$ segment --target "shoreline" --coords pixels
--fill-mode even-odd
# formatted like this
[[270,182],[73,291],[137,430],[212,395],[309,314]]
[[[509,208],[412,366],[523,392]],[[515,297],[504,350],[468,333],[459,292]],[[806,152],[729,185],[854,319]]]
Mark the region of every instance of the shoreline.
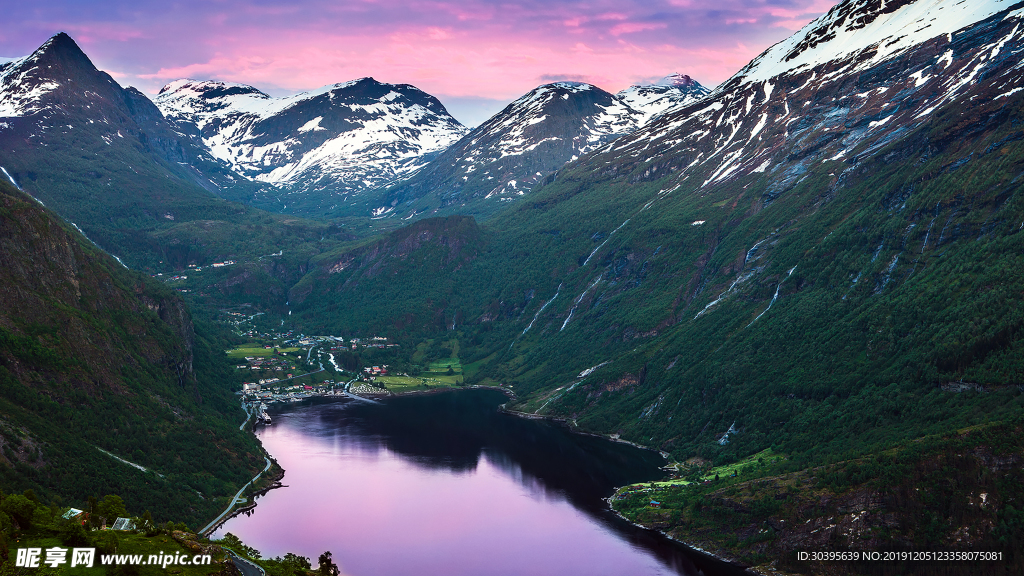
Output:
[[[631,525],[660,534],[666,538],[716,562],[720,562],[738,570],[751,574],[762,574],[750,566],[735,559],[710,551],[695,544],[681,540],[662,530],[644,525],[633,521],[623,515],[613,507],[611,499],[623,486],[617,486],[613,495],[602,499],[610,512]],[[656,452],[668,462],[669,456],[666,452],[634,442],[622,439],[616,435],[611,435],[580,430],[574,419],[555,416],[531,413],[508,409],[503,404],[499,407],[499,411],[523,418],[534,420],[547,420],[563,424],[573,433],[587,436],[596,437],[615,442],[632,446],[639,449]]]
[[[610,512],[619,518],[633,526],[656,533],[698,555],[712,562],[722,563],[730,568],[749,574],[763,574],[756,571],[752,567],[737,560],[720,555],[688,542],[680,540],[659,529],[646,526],[628,519],[613,507],[611,499],[623,486],[618,486],[612,495],[602,499]],[[580,430],[574,419],[530,413],[506,408],[507,402],[498,406],[498,411],[522,418],[533,420],[548,420],[562,424],[574,434],[600,438],[617,443],[626,444],[638,449],[656,452],[668,462],[669,456],[666,452],[611,435]],[[351,394],[367,400],[378,400],[391,397],[430,395],[463,390],[480,389],[495,390],[503,393],[511,400],[518,399],[512,389],[498,386],[473,385],[460,387],[440,387],[427,390],[414,390],[396,393],[378,394]],[[256,508],[256,498],[274,489],[288,487],[280,483],[286,474],[282,468],[280,475],[272,480],[273,484],[253,494],[251,503],[234,511],[207,532],[211,533],[233,517]],[[334,397],[338,395],[313,395],[307,398]]]
[[198,535],[206,536],[222,524],[228,518],[233,517],[234,507],[238,504],[240,504],[239,499],[248,487],[256,483],[262,475],[270,470],[273,462],[269,456],[265,454],[266,467],[247,483],[233,496],[224,512],[223,512],[208,524],[197,532]]
[[719,553],[713,552],[695,544],[681,540],[660,529],[649,527],[629,519],[618,511],[613,508],[611,501],[612,497],[608,497],[603,499],[608,506],[608,509],[619,518],[628,523],[639,528],[656,532],[670,540],[684,546],[689,549],[716,562],[724,563],[730,567],[754,575],[763,575],[764,573],[755,570],[755,567],[742,562],[736,559],[724,556]]
[[[257,507],[257,498],[266,494],[273,489],[288,487],[280,482],[285,477],[285,470],[278,465],[280,472],[270,479],[271,484],[254,492],[250,495],[251,501],[243,506],[237,508],[233,508],[229,514],[217,520],[215,524],[208,525],[203,534],[207,538],[218,529],[231,519],[253,510]],[[272,463],[277,464],[276,458]]]
[[524,412],[506,408],[504,404],[499,407],[499,411],[520,417],[533,420],[547,420],[563,424],[577,434],[600,438],[617,443],[626,444],[639,449],[656,452],[660,455],[668,462],[670,455],[663,451],[618,437],[619,436],[581,430],[575,420],[562,417]]
[[[386,398],[408,396],[429,395],[453,391],[482,389],[499,391],[505,394],[511,401],[517,398],[515,394],[511,389],[497,386],[471,385],[467,386],[436,387],[424,390],[412,390],[399,392],[375,393],[357,393],[349,392],[351,395],[366,399],[378,400]],[[321,397],[328,397],[332,395],[325,395]]]

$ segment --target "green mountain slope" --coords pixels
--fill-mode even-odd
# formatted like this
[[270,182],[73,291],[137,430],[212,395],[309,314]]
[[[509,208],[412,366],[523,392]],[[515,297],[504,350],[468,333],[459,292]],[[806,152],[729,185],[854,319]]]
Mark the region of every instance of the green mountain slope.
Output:
[[[534,192],[530,202],[489,222],[473,257],[461,266],[391,279],[393,293],[416,290],[418,304],[369,297],[372,283],[359,288],[328,271],[344,266],[345,257],[323,258],[312,273],[327,296],[302,302],[294,312],[315,325],[325,317],[321,303],[331,300],[354,305],[332,329],[390,328],[393,334],[408,329],[410,315],[425,328],[442,324],[461,341],[464,363],[481,362],[477,376],[515,385],[522,410],[574,419],[580,426],[657,446],[681,458],[697,455],[725,461],[772,446],[810,460],[999,417],[1020,410],[1020,285],[1017,277],[1024,207],[1020,203],[1020,100],[1013,71],[1019,51],[992,59],[992,45],[1016,41],[1016,20],[1003,13],[949,39],[942,35],[868,72],[840,73],[866,59],[863,55],[774,78],[774,89],[737,80],[703,100],[562,170],[553,182]],[[952,381],[987,392],[957,395]],[[434,302],[428,323],[419,302]],[[792,110],[803,101],[808,105],[788,122]],[[390,277],[386,261],[379,277]],[[831,81],[811,82],[826,73]]]
[[[44,501],[65,499],[68,504],[83,504],[88,497],[113,493],[131,499],[139,509],[150,509],[159,521],[173,520],[195,523],[213,518],[226,504],[227,498],[264,466],[260,448],[251,436],[237,429],[242,416],[232,391],[237,378],[222,357],[223,343],[209,330],[195,330],[189,310],[178,295],[143,275],[129,271],[24,194],[0,182],[0,405],[0,482],[6,492],[32,488]],[[149,469],[145,472],[113,456]]]
[[[467,264],[473,261],[487,242],[485,234],[470,216],[452,216],[445,218],[425,219],[391,233],[385,238],[322,255],[314,260],[309,273],[289,291],[291,305],[302,311],[316,311],[303,318],[303,325],[313,331],[344,330],[349,327],[373,331],[396,330],[408,333],[428,334],[460,324],[465,318],[449,310],[451,300],[466,287],[455,285],[461,281],[459,274]],[[429,291],[420,290],[423,283],[432,286]]]

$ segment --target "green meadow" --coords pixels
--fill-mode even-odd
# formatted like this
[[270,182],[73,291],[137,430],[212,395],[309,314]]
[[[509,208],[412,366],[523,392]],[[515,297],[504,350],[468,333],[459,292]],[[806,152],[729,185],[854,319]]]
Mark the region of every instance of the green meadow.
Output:
[[[226,351],[227,357],[235,359],[249,357],[268,357],[274,355],[274,348],[269,348],[251,346],[249,347],[241,347]],[[294,347],[289,348],[277,348],[278,352],[289,353],[289,354],[300,351],[300,348]]]

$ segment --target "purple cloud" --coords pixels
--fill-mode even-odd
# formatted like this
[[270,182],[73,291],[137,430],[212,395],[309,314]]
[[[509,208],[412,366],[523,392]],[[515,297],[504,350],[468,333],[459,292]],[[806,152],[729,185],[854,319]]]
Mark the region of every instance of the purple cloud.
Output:
[[724,80],[752,58],[832,6],[829,0],[719,0],[713,3],[696,0],[558,0],[506,2],[489,1],[299,0],[295,2],[219,0],[204,2],[55,0],[44,4],[16,3],[4,14],[10,25],[0,32],[0,56],[18,56],[28,53],[57,31],[68,31],[102,69],[109,71],[121,82],[154,94],[166,81],[181,77],[208,78],[250,83],[272,92],[292,92],[369,75],[383,81],[411,83],[435,95],[466,99],[506,101],[519,96],[547,79],[583,78],[611,91],[674,72],[685,73],[711,87]]

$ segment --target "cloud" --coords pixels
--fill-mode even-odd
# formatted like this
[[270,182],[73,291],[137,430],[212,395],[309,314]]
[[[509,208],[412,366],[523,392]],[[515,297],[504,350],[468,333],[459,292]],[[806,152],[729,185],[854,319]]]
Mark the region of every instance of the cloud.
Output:
[[182,3],[157,0],[50,0],[39,5],[16,3],[5,12],[5,21],[13,24],[0,33],[0,54],[15,56],[29,53],[56,31],[66,30],[78,39],[99,68],[118,71],[117,79],[154,94],[164,82],[181,77],[208,78],[247,83],[275,93],[304,90],[364,76],[395,83],[411,83],[431,93],[489,100],[512,100],[544,81],[582,79],[614,92],[642,78],[660,78],[672,72],[684,73],[711,87],[726,79],[753,57],[830,7],[831,0],[717,0],[713,3],[688,0],[432,0],[413,2],[398,0],[310,0],[260,4],[239,0]]
[[447,31],[440,28],[435,27],[431,27],[427,29],[427,33],[430,39],[435,40],[445,40],[451,38],[451,34]]
[[615,36],[626,34],[666,28],[668,24],[662,23],[639,23],[630,22],[626,23],[618,24],[611,28],[610,33]]
[[577,82],[592,83],[592,77],[590,76],[578,74],[543,74],[538,77],[539,81],[543,83],[560,82]]

